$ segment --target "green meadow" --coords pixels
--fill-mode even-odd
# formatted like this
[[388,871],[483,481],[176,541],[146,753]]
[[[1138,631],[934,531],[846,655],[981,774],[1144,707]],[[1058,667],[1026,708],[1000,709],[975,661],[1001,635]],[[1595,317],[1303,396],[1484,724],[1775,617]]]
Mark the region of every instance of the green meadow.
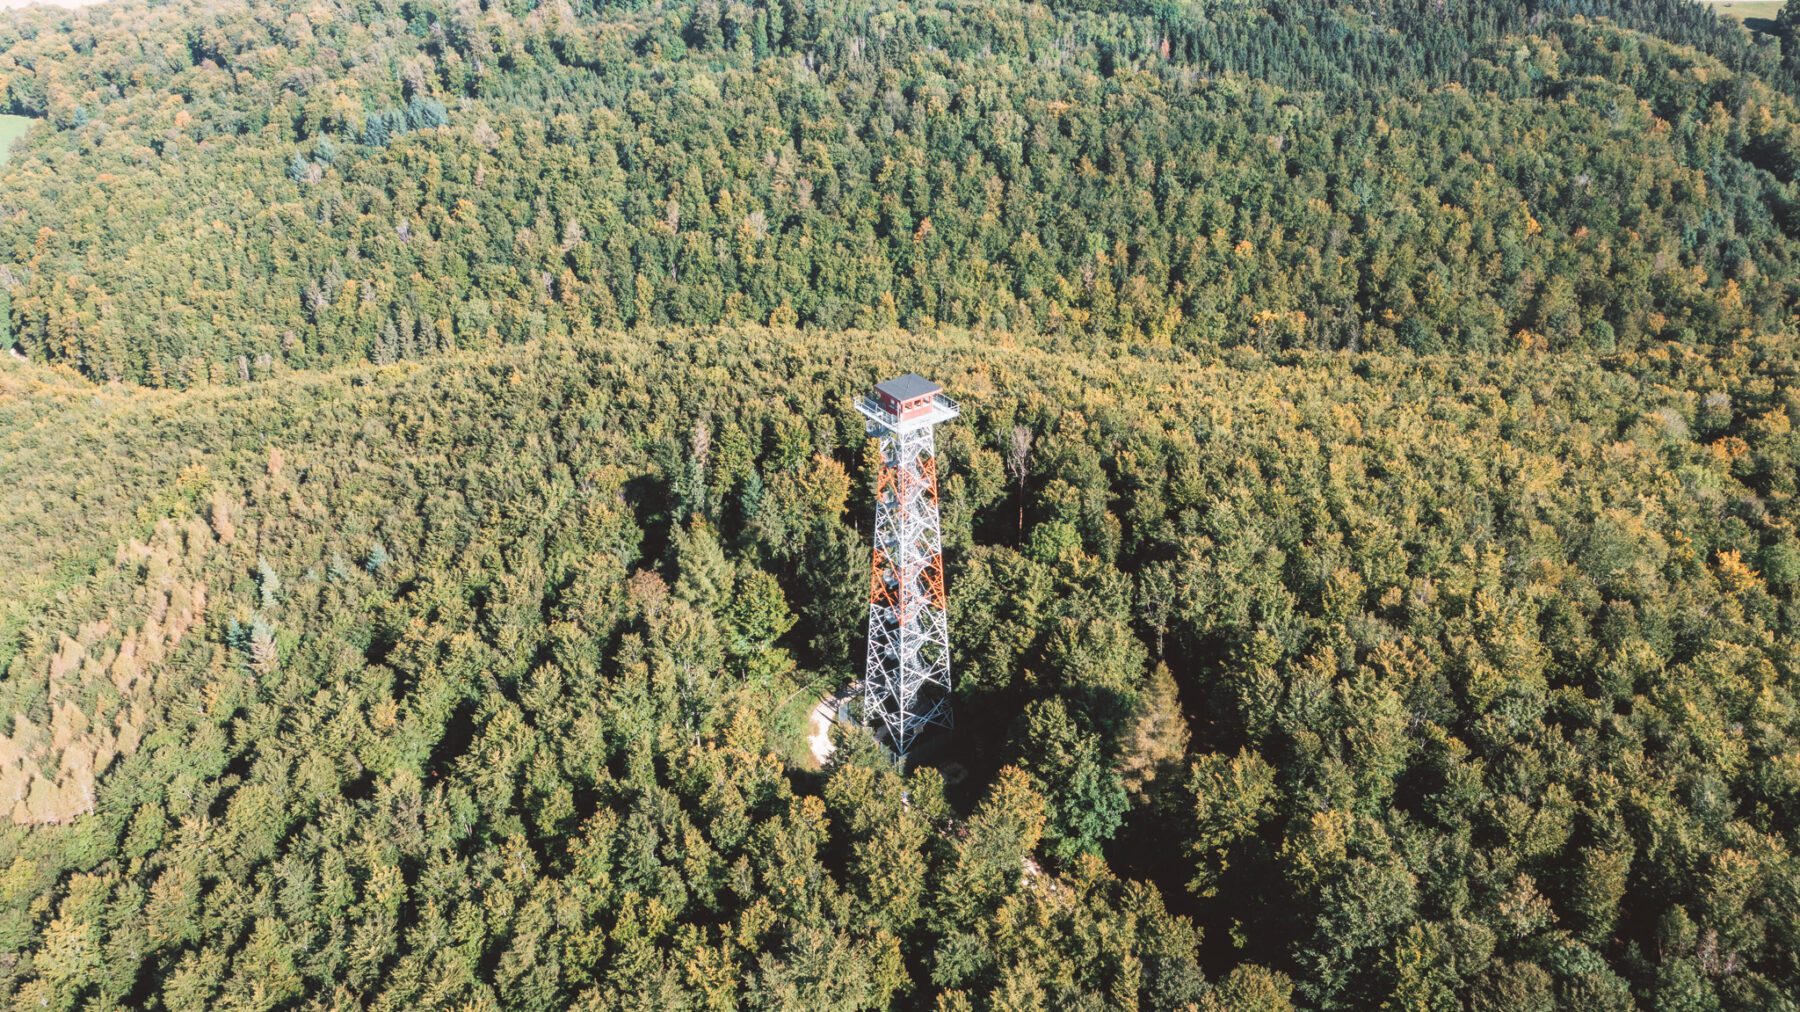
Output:
[[[1719,13],[1745,23],[1753,21],[1773,22],[1783,6],[1783,0],[1714,0],[1709,4]],[[1761,24],[1750,27],[1763,28]]]
[[24,135],[34,121],[32,117],[12,115],[0,115],[0,165],[8,158],[12,144]]

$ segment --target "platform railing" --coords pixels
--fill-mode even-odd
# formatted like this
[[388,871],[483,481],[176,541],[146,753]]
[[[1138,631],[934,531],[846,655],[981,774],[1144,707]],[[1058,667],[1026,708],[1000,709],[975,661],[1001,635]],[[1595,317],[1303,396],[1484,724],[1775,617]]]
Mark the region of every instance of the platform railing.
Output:
[[[917,419],[904,419],[886,410],[874,396],[866,395],[858,402],[858,409],[864,414],[891,427],[898,427],[904,422]],[[934,395],[934,406],[947,412],[947,417],[960,416],[960,408],[955,401],[941,393]]]
[[898,416],[886,411],[874,397],[866,395],[858,402],[858,408],[863,414],[892,427],[898,425],[899,421]]

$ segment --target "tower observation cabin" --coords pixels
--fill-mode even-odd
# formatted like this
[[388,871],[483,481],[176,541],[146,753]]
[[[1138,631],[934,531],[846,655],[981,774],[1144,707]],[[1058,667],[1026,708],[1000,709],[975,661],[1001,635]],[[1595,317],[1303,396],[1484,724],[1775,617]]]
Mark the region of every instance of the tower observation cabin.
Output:
[[941,386],[915,373],[906,374],[878,383],[858,407],[869,421],[872,434],[879,434],[878,428],[897,434],[940,423],[958,417],[958,407],[942,394]]

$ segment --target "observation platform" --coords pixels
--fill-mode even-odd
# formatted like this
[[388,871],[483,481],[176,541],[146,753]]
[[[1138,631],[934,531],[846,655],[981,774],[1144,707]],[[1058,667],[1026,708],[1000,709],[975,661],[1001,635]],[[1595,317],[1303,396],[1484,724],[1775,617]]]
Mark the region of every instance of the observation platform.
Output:
[[871,431],[879,428],[900,435],[948,421],[961,415],[959,405],[943,394],[940,386],[912,372],[876,385],[872,392],[858,402],[857,408],[868,420]]

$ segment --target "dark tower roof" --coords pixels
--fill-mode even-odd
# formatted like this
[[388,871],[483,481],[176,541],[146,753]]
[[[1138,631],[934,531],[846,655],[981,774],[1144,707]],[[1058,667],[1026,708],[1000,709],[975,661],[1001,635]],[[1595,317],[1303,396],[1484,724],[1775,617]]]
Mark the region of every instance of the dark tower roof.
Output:
[[902,402],[941,392],[941,386],[914,373],[910,372],[877,384],[875,389],[893,400]]

